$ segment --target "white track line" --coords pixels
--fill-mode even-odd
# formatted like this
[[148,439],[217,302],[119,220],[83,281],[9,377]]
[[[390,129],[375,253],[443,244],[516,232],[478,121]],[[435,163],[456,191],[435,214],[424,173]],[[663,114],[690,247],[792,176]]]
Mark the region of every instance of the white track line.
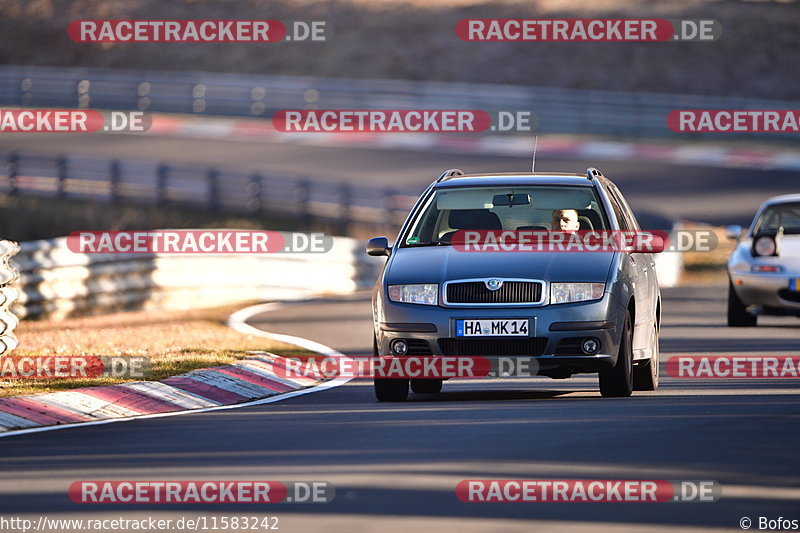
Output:
[[271,333],[256,328],[246,323],[247,320],[253,316],[261,313],[276,310],[285,305],[283,302],[270,302],[272,303],[260,304],[245,308],[234,313],[229,318],[227,324],[231,328],[241,333],[255,335],[290,344],[331,357],[348,357],[343,354],[325,345],[306,339],[289,335]]
[[[0,438],[69,428],[98,425],[135,420],[156,418],[239,408],[272,403],[314,392],[324,391],[347,383],[353,378],[336,378],[318,385],[304,389],[285,393],[262,399],[243,403],[172,412],[133,416],[129,417],[32,428],[0,432]],[[278,309],[284,304],[278,302],[259,304],[242,309],[232,314],[227,321],[228,326],[241,333],[255,335],[294,345],[330,357],[346,357],[345,355],[322,344],[310,340],[288,335],[275,334],[260,330],[246,323],[248,319],[257,314]]]

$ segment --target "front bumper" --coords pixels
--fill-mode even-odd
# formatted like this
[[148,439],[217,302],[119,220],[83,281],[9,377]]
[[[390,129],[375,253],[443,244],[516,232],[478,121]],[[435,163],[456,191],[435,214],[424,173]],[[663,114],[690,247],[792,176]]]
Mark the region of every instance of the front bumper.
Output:
[[[391,344],[396,338],[408,341],[410,355],[459,356],[481,356],[493,361],[510,358],[530,359],[541,374],[564,378],[573,373],[590,373],[613,367],[616,363],[626,310],[609,292],[597,301],[530,307],[505,308],[501,307],[450,307],[395,303],[387,300],[382,301],[377,315],[376,334],[379,355],[392,355]],[[460,319],[505,319],[528,319],[530,327],[529,337],[457,337],[456,332],[456,321]],[[582,339],[593,338],[601,344],[598,353],[584,354],[580,347]]]
[[800,278],[800,273],[779,273],[775,274],[763,273],[741,272],[734,271],[729,273],[735,291],[739,298],[745,306],[752,306],[754,312],[766,314],[782,310],[787,311],[791,314],[800,314],[800,291],[790,291],[790,281]]

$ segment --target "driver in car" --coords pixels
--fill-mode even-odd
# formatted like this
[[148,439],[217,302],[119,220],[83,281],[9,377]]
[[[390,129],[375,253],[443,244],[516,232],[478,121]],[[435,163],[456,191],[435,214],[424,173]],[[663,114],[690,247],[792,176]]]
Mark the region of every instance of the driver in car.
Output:
[[574,209],[562,209],[560,210],[554,210],[552,216],[552,231],[569,232],[579,231],[580,225],[578,218],[578,212]]

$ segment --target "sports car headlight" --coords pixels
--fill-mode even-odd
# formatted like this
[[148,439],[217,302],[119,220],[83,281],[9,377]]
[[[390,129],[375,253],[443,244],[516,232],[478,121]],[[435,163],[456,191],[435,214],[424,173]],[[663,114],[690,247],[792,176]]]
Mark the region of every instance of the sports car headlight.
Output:
[[407,285],[390,285],[388,293],[390,300],[394,302],[422,304],[429,305],[438,305],[438,284],[409,284]]
[[775,238],[768,235],[757,237],[752,245],[756,256],[771,256],[776,255],[777,247]]
[[605,290],[605,283],[551,283],[551,304],[570,303],[574,302],[594,300],[602,298]]

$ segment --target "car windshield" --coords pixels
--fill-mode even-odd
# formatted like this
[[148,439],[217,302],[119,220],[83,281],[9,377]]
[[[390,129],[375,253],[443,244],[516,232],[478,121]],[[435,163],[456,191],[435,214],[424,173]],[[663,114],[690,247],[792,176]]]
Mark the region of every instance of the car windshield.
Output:
[[576,217],[580,230],[604,230],[608,228],[607,219],[592,187],[574,186],[500,186],[494,187],[438,188],[422,208],[420,214],[416,217],[401,243],[402,247],[450,245],[454,234],[460,230],[553,230],[553,219],[567,211],[572,218]]
[[800,234],[800,202],[795,203],[788,203],[778,204],[767,207],[761,215],[754,229],[754,233],[777,231],[783,227],[783,234]]

